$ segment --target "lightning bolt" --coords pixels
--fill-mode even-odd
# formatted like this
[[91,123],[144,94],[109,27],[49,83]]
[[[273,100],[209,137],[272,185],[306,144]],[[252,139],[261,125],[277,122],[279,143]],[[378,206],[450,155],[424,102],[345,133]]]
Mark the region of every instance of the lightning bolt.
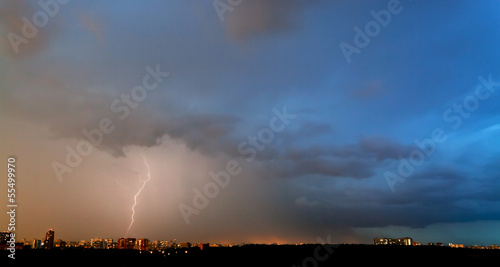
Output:
[[140,194],[142,190],[145,186],[147,182],[151,179],[150,172],[150,167],[146,160],[146,159],[141,153],[141,155],[148,170],[147,179],[145,180],[144,181],[141,187],[138,191],[134,197],[134,203],[132,206],[132,211],[131,222],[128,228],[127,233],[127,237],[130,233],[130,230],[134,222],[135,211],[135,207],[137,203],[137,198]]

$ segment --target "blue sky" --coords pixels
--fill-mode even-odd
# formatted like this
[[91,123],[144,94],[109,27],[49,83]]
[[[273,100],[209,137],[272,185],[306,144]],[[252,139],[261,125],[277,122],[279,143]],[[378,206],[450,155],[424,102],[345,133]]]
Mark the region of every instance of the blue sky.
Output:
[[[25,208],[19,214],[19,235],[33,238],[52,227],[61,238],[76,240],[101,236],[122,237],[129,226],[133,197],[146,177],[141,153],[149,160],[152,176],[138,200],[133,234],[151,239],[251,242],[309,242],[330,234],[334,242],[371,242],[375,236],[397,237],[410,235],[421,242],[500,243],[497,227],[500,219],[499,198],[500,123],[499,94],[500,69],[499,4],[495,1],[351,1],[245,0],[218,16],[214,1],[72,1],[63,5],[58,3],[58,9],[27,43],[13,45],[8,33],[23,34],[23,17],[30,19],[44,8],[34,2],[0,1],[0,24],[0,119],[5,126],[1,139],[3,156],[16,155],[23,178],[18,182],[19,200]],[[234,159],[242,170],[187,223],[178,206],[182,203],[193,206],[194,189],[201,189],[212,181],[208,173],[222,170]],[[103,118],[109,118],[115,127],[82,161],[59,178],[53,162],[67,165],[67,147],[74,148],[87,139],[82,131],[96,129]],[[169,73],[123,120],[109,107],[142,83],[148,67]],[[376,21],[371,12],[381,14],[393,4],[400,8],[380,30],[348,62],[339,45],[346,43],[355,47],[356,27],[364,31]],[[277,112],[293,115],[282,131],[276,132],[251,161],[237,149],[252,136],[264,135]],[[397,174],[401,162],[412,156],[425,155],[404,182],[397,182],[392,191],[386,180],[386,172]],[[437,128],[443,138],[428,155],[414,142],[430,139]]]

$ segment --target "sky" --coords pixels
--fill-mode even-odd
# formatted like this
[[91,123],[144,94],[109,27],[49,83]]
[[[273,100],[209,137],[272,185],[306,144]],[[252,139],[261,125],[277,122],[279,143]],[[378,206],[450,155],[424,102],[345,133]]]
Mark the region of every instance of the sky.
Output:
[[[412,237],[415,241],[490,245],[500,243],[500,49],[500,3],[496,1],[414,1],[404,0],[350,1],[250,0],[78,1],[74,0],[20,1],[4,0],[0,2],[0,148],[4,163],[12,155],[16,160],[16,238],[42,238],[49,227],[55,230],[56,239],[76,241],[98,237],[115,239],[128,236],[196,242],[297,243],[329,238],[332,243],[372,243],[374,237]],[[5,212],[0,215],[1,229],[7,230],[9,218]],[[7,203],[7,182],[1,182],[2,203]],[[3,163],[0,172],[7,176],[7,164]],[[134,220],[130,228],[135,197]]]

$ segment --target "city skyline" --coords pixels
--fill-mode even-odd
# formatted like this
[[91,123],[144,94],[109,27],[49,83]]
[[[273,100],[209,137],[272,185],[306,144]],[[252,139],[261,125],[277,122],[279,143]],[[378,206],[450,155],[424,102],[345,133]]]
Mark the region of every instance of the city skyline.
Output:
[[424,243],[441,242],[475,245],[500,243],[500,105],[500,5],[498,1],[363,0],[343,1],[257,0],[151,0],[140,2],[48,0],[28,1],[5,0],[0,3],[0,148],[2,153],[0,199],[5,210],[0,216],[0,230],[14,229],[16,238],[45,238],[48,229],[54,229],[56,239],[77,240],[96,238],[144,237],[153,240],[176,240],[222,243],[314,243],[329,237],[332,243],[372,244],[375,237],[411,237]]
[[[323,243],[330,244],[331,239],[330,235],[326,240],[319,238],[314,242],[309,243],[307,242],[285,243],[274,242],[260,243],[236,242],[213,242],[205,240],[201,241],[191,240],[177,240],[176,238],[168,239],[151,239],[146,237],[132,236],[111,237],[107,236],[94,237],[89,239],[66,240],[59,238],[55,238],[55,231],[52,229],[48,229],[43,238],[38,240],[36,237],[28,238],[25,237],[16,239],[16,243],[29,242],[31,247],[34,240],[39,242],[38,249],[47,249],[58,248],[57,242],[74,243],[78,243],[82,246],[85,246],[81,243],[85,241],[85,245],[93,246],[92,243],[97,240],[101,242],[105,241],[113,244],[118,247],[113,247],[120,249],[120,240],[146,240],[146,242],[168,242],[172,245],[179,245],[184,243],[196,245],[201,244],[209,244],[227,246],[251,244],[286,245],[311,244]],[[389,237],[374,237],[371,243],[337,243],[340,244],[357,244],[364,245],[368,244],[383,245],[393,245],[416,246],[427,245],[448,246],[460,248],[467,247],[475,247],[479,246],[488,247],[494,247],[498,249],[498,244],[480,244],[476,243],[472,244],[467,244],[447,242],[447,240],[434,240],[431,242],[423,242],[408,236],[399,238]],[[0,239],[0,243],[5,242],[8,238],[9,231],[1,231],[0,233],[5,234],[5,238]],[[50,240],[48,244],[46,240]]]

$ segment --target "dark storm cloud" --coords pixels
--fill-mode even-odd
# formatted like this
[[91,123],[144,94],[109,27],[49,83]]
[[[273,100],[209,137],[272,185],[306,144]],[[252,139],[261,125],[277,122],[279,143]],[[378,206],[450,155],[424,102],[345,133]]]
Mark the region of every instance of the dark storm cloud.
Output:
[[[498,70],[498,2],[433,3],[429,1],[401,1],[404,9],[348,64],[338,48],[340,42],[353,42],[355,26],[362,28],[373,19],[369,11],[386,9],[388,1],[325,1],[273,0],[244,0],[220,22],[211,1],[130,1],[123,5],[108,1],[73,1],[23,49],[33,57],[7,57],[0,65],[0,115],[12,129],[0,141],[22,158],[32,159],[23,181],[37,186],[25,187],[25,201],[37,202],[43,192],[43,205],[60,218],[70,209],[73,221],[56,220],[68,229],[92,219],[93,223],[70,238],[91,238],[105,224],[116,238],[120,227],[127,227],[134,185],[144,174],[143,162],[136,154],[143,152],[150,162],[153,178],[138,210],[137,229],[146,232],[151,240],[162,238],[222,239],[237,236],[242,242],[275,233],[294,241],[307,235],[324,236],[326,231],[334,229],[340,243],[345,241],[352,228],[396,225],[420,227],[439,222],[457,222],[499,218],[499,181],[497,128],[499,110],[496,92],[453,132],[442,120],[443,113],[477,85],[477,76],[491,73],[494,81],[500,80]],[[111,153],[92,153],[59,185],[49,162],[65,160],[65,146],[86,138],[81,131],[96,129],[103,118],[111,119],[117,130],[104,136],[98,148]],[[202,189],[212,181],[209,173],[223,170],[231,159],[241,163],[242,172],[192,220],[201,227],[186,226],[176,206],[181,202],[192,203],[194,188]],[[413,140],[427,138],[434,127],[442,127],[448,135],[448,141],[436,147],[436,152],[391,193],[383,176],[416,149]],[[146,67],[156,65],[172,74],[122,121],[110,106],[142,81]],[[238,145],[268,126],[273,110],[284,106],[297,117],[248,163],[248,155],[239,153]],[[32,15],[39,7],[11,0],[0,6],[2,32],[19,31],[19,18]],[[35,224],[44,211],[33,206],[39,213],[28,214],[24,222]],[[49,196],[57,195],[60,190],[72,205]],[[74,211],[74,206],[85,206],[82,210]]]
[[[318,175],[326,177],[365,178],[369,178],[375,174],[375,169],[379,167],[380,162],[386,160],[392,160],[407,156],[414,148],[413,146],[402,145],[388,139],[381,137],[363,137],[355,144],[336,146],[326,145],[321,147],[317,146],[313,146],[306,148],[297,148],[279,149],[280,153],[278,153],[278,147],[268,148],[270,152],[264,153],[256,159],[264,162],[262,172],[259,176],[270,177],[290,178],[311,175]],[[298,142],[303,138],[312,136],[309,131],[305,136],[303,131],[298,131],[296,137],[292,139]],[[320,133],[325,130],[321,127]],[[286,139],[290,139],[289,135]]]
[[[307,148],[295,148],[292,146],[284,152],[287,159],[295,160],[325,157],[332,157],[349,158],[351,157],[367,159],[374,159],[378,161],[382,161],[386,159],[396,159],[407,156],[415,147],[413,144],[409,145],[404,145],[396,142],[388,138],[380,136],[361,136],[355,144],[350,144],[338,145],[336,146],[327,144],[319,146],[320,145],[313,145]],[[297,141],[304,140],[314,140],[314,136],[320,134],[328,133],[332,134],[331,127],[327,127],[323,125],[318,125],[315,127],[309,127],[309,124],[306,124],[307,129],[302,129],[292,134],[285,134],[284,140],[290,141],[293,140]]]
[[[120,119],[121,112],[114,112],[111,108],[113,102],[119,99],[99,91],[92,91],[79,88],[60,79],[48,75],[47,77],[33,76],[25,85],[27,89],[21,89],[1,92],[4,104],[1,109],[6,113],[16,117],[35,122],[48,128],[53,138],[73,138],[91,141],[83,132],[91,132],[99,127],[100,121],[104,118],[110,119],[116,128],[113,132],[103,135],[102,141],[96,148],[109,151],[115,155],[123,156],[123,148],[132,145],[151,147],[159,144],[162,137],[166,136],[183,141],[189,148],[206,153],[214,153],[219,150],[218,146],[222,145],[221,138],[230,133],[238,119],[234,116],[225,114],[199,114],[187,112],[165,116],[152,110],[145,104],[140,102],[136,109],[130,109],[124,119]],[[31,86],[40,88],[35,91],[30,91]]]
[[226,23],[227,29],[231,37],[238,41],[243,41],[262,34],[270,34],[284,31],[288,31],[295,27],[295,19],[297,19],[300,5],[305,5],[296,0],[254,0],[250,1],[244,1],[231,12]]
[[440,223],[466,222],[478,220],[500,220],[500,199],[497,193],[497,189],[500,183],[497,178],[500,172],[496,172],[481,178],[480,186],[475,182],[470,181],[471,173],[465,173],[460,167],[442,166],[435,165],[413,175],[404,182],[406,186],[393,193],[388,193],[385,189],[351,188],[354,190],[337,190],[326,192],[317,192],[309,197],[308,202],[316,204],[311,206],[301,205],[294,209],[295,215],[307,214],[306,223],[316,224],[361,227],[383,227],[391,225],[399,226],[424,227],[431,224]]
[[178,138],[184,140],[191,149],[199,149],[204,152],[213,153],[218,152],[223,144],[221,139],[228,135],[233,129],[235,125],[239,120],[238,118],[230,115],[191,114],[177,118],[172,118],[169,130],[165,133],[174,138]]
[[[117,127],[117,131],[106,136],[107,140],[102,143],[100,148],[105,150],[110,149],[115,155],[123,155],[123,151],[124,147],[134,145],[139,146],[150,147],[160,145],[162,137],[167,136],[186,144],[188,148],[207,154],[212,154],[220,150],[222,143],[221,139],[231,131],[237,118],[226,115],[196,114],[187,114],[180,116],[158,119],[153,119],[151,113],[144,112],[133,115],[128,119],[122,122],[118,120]],[[77,130],[74,134],[80,134]]]
[[[235,123],[240,120],[237,115],[229,115],[224,112],[202,112],[190,111],[188,106],[178,103],[185,98],[194,99],[198,97],[203,101],[221,100],[227,89],[221,88],[217,76],[222,65],[215,64],[220,61],[219,56],[215,57],[210,49],[199,49],[199,45],[185,40],[168,43],[175,49],[182,49],[189,53],[167,53],[169,65],[174,61],[177,70],[173,79],[184,79],[188,85],[183,91],[175,95],[175,99],[161,99],[165,94],[159,93],[155,96],[148,96],[147,103],[143,103],[122,121],[116,119],[117,115],[110,111],[109,106],[118,96],[121,91],[127,93],[134,85],[131,79],[124,78],[128,72],[116,67],[114,60],[101,62],[98,66],[84,64],[73,72],[68,73],[68,77],[62,78],[62,72],[55,74],[50,68],[42,74],[31,75],[27,74],[18,81],[24,87],[4,92],[7,105],[5,110],[12,115],[36,122],[49,128],[54,137],[85,139],[81,131],[95,129],[102,118],[110,118],[117,125],[117,130],[105,137],[98,148],[111,151],[114,155],[123,155],[123,148],[128,145],[151,146],[157,145],[162,136],[167,136],[181,140],[190,148],[206,153],[215,153],[221,151],[228,151],[237,147],[238,140],[227,138],[233,131]],[[300,6],[296,1],[279,1],[246,1],[231,14],[234,25],[229,27],[232,34],[241,38],[259,33],[279,31],[287,28]],[[141,38],[131,38],[127,34],[126,39],[130,38],[130,42],[113,47],[113,53],[119,51],[128,55],[122,60],[128,64],[136,64],[137,58],[143,60],[144,53],[128,54],[129,50],[135,49],[143,43],[137,43]],[[98,23],[83,11],[79,12],[79,20],[73,22],[102,39],[102,24],[110,21],[102,21]],[[25,13],[30,14],[36,11],[24,2],[8,2],[3,11],[14,21]],[[103,80],[98,86],[105,87],[109,84],[122,88],[105,92],[89,88],[89,73],[92,73],[92,83],[97,80]],[[150,36],[145,33],[149,39],[159,40],[164,37]],[[44,41],[45,37],[41,34],[34,40]],[[114,35],[110,34],[105,38],[114,42]],[[83,58],[83,63],[88,58],[92,58],[95,54],[89,53],[90,57]],[[37,87],[38,91],[30,92],[30,87]],[[118,81],[112,82],[113,77],[119,77]],[[116,27],[113,21],[108,27]],[[154,60],[164,59],[163,55]],[[139,26],[131,25],[131,30]],[[45,27],[49,30],[58,27]],[[329,127],[322,124],[323,129]],[[70,70],[70,65],[64,69]]]
[[[370,162],[353,158],[345,159],[341,158],[331,159],[325,159],[313,158],[311,159],[305,159],[298,161],[289,162],[287,165],[292,167],[288,170],[281,173],[277,173],[277,176],[286,178],[297,177],[305,175],[318,175],[328,177],[337,177],[360,178],[366,178],[373,175],[372,168],[373,166]],[[273,170],[280,170],[281,164],[272,164],[268,169],[269,174],[273,176]]]
[[387,138],[383,137],[373,136],[375,137],[364,137],[360,138],[359,143],[355,145],[351,146],[347,146],[342,148],[338,150],[337,155],[346,157],[351,156],[371,157],[376,159],[377,161],[381,161],[387,159],[396,159],[400,157],[405,157],[416,147],[413,145],[403,145],[393,141]]
[[[3,44],[3,48],[7,55],[14,57],[21,57],[31,55],[38,52],[43,49],[48,47],[49,43],[54,37],[59,30],[60,26],[58,16],[49,16],[42,9],[38,2],[21,0],[5,0],[0,5],[0,27],[4,30],[6,38],[1,38],[0,40]],[[40,27],[34,24],[44,25],[45,21],[47,26],[50,22],[50,27]],[[57,11],[63,6],[58,6]],[[36,15],[37,11],[40,16]]]

